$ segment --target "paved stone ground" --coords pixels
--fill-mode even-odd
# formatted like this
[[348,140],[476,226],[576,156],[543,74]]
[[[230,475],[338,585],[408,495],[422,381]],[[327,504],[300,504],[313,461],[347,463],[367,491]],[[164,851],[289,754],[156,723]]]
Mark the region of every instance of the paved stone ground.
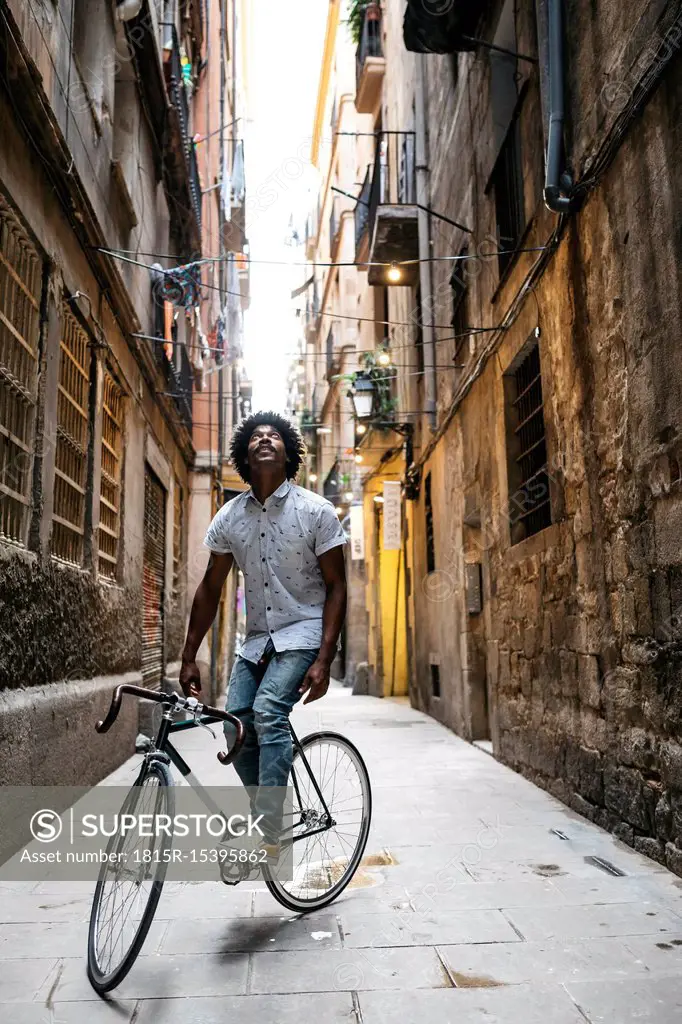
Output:
[[[142,955],[118,991],[107,1001],[97,999],[85,976],[84,955],[92,884],[0,885],[0,1020],[17,1024],[219,1024],[231,1019],[269,1024],[389,1024],[583,1024],[678,1023],[682,1018],[682,881],[563,807],[559,802],[402,702],[353,696],[337,685],[323,702],[294,712],[299,735],[321,726],[342,730],[360,746],[371,772],[375,806],[367,859],[391,861],[384,866],[362,865],[354,883],[332,907],[301,919],[284,911],[263,888],[227,888],[218,882],[168,886]],[[215,760],[215,744],[203,730],[182,734],[179,744],[204,782],[235,781]],[[133,780],[137,756],[106,780],[111,783]],[[600,856],[625,873],[614,878],[588,859]]]

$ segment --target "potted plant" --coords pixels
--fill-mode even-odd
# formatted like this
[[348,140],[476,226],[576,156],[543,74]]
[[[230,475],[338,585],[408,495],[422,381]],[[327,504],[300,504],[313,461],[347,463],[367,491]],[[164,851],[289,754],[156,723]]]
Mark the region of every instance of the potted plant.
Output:
[[376,0],[350,0],[348,11],[347,24],[353,41],[356,46],[360,43],[366,16],[375,20],[379,20],[381,12],[380,5]]

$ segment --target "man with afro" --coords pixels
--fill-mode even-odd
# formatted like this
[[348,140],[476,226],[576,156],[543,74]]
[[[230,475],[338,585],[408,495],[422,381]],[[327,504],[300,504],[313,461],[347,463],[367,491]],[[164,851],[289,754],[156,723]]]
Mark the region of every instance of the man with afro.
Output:
[[[294,483],[306,449],[299,432],[289,421],[274,412],[260,412],[249,417],[235,430],[230,451],[232,462],[249,489],[226,503],[213,518],[204,541],[211,553],[205,575],[194,597],[179,679],[185,696],[199,696],[202,686],[195,656],[216,614],[224,582],[235,562],[244,574],[246,596],[246,637],[231,672],[225,709],[241,717],[247,736],[235,766],[242,782],[253,795],[253,811],[264,814],[261,826],[268,858],[278,857],[284,789],[288,783],[293,754],[288,718],[296,702],[305,694],[304,704],[322,698],[329,686],[331,666],[346,613],[345,535],[333,506],[327,499]],[[234,740],[234,732],[226,722],[228,742]]]

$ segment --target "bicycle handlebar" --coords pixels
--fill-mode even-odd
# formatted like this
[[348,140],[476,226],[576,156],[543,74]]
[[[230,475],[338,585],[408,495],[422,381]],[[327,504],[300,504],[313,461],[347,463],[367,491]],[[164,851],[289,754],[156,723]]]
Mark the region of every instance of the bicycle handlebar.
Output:
[[98,733],[108,732],[119,714],[123,694],[130,694],[140,698],[189,710],[197,716],[204,715],[217,720],[229,722],[235,727],[237,734],[236,740],[231,750],[226,753],[218,752],[217,756],[222,764],[228,765],[238,756],[245,738],[245,730],[243,724],[239,718],[223,710],[200,704],[195,698],[184,698],[175,693],[165,693],[130,684],[121,684],[115,688],[108,713],[104,719],[97,722],[95,728]]

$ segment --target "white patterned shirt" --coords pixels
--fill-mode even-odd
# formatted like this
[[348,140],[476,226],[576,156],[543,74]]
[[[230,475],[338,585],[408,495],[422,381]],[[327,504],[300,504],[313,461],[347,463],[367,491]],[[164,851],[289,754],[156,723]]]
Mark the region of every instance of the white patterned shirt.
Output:
[[276,651],[319,648],[322,640],[322,616],[326,595],[326,587],[317,558],[333,547],[345,544],[347,539],[333,505],[325,498],[286,480],[261,504],[250,489],[227,502],[215,515],[207,531],[204,543],[214,553],[231,553],[245,578],[247,635],[239,655],[249,661],[258,662],[270,638]]

